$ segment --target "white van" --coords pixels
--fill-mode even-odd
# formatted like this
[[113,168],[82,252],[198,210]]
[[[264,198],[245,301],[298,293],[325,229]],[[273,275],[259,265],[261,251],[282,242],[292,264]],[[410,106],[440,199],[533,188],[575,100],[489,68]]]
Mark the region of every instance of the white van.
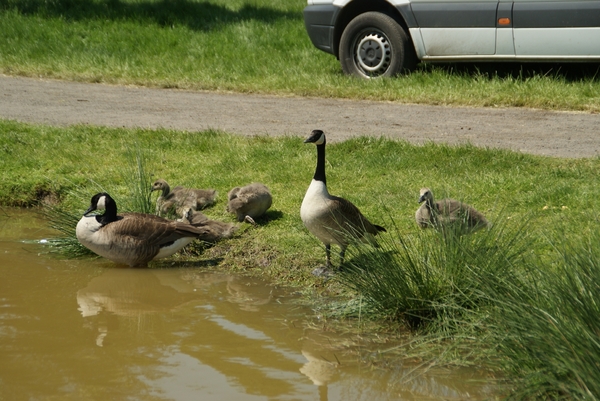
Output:
[[351,0],[309,0],[304,12],[305,27],[311,40],[317,48],[334,55],[339,59],[344,72],[366,78],[396,75],[403,71],[411,71],[419,61],[587,61],[600,62],[600,0]]

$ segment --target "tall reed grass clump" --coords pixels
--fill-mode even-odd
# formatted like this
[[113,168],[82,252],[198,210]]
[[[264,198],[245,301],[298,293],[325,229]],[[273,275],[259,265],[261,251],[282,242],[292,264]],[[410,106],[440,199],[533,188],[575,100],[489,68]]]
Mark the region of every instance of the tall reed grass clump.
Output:
[[567,236],[565,229],[554,227],[556,234],[550,242],[553,248],[548,252],[548,243],[529,234],[530,221],[516,225],[497,218],[492,228],[469,235],[459,235],[455,232],[425,231],[403,236],[396,234],[380,238],[379,247],[360,243],[351,250],[352,255],[336,278],[359,295],[361,301],[380,314],[401,322],[420,335],[408,343],[394,349],[402,355],[429,359],[431,363],[445,359],[455,363],[475,363],[497,373],[508,399],[596,400],[600,398],[600,230],[598,226],[576,236]]
[[560,238],[554,241],[556,259],[552,265],[540,261],[528,267],[529,275],[517,280],[513,278],[491,282],[488,278],[479,277],[482,286],[488,294],[492,305],[487,325],[489,332],[485,346],[495,350],[499,357],[500,369],[513,379],[513,387],[510,399],[569,399],[596,400],[600,398],[600,230],[597,226],[591,233],[577,240]]
[[471,273],[477,270],[479,277],[489,277],[492,283],[493,277],[514,275],[519,270],[515,267],[530,252],[532,241],[522,226],[512,226],[499,219],[491,228],[468,235],[463,235],[459,226],[442,231],[431,230],[417,231],[408,235],[401,235],[399,230],[393,230],[390,235],[382,236],[377,246],[358,244],[349,250],[350,258],[341,270],[337,278],[342,284],[357,292],[381,314],[404,323],[412,329],[418,329],[432,322],[455,322],[464,311],[479,307],[486,299],[482,295],[481,282]]

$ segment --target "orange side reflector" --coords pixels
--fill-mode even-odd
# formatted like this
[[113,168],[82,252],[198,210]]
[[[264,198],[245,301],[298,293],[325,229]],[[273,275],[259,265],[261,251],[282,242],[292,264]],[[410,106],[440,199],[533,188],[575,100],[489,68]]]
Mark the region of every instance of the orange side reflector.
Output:
[[499,19],[498,20],[498,24],[501,25],[509,25],[511,23],[510,18],[501,18]]

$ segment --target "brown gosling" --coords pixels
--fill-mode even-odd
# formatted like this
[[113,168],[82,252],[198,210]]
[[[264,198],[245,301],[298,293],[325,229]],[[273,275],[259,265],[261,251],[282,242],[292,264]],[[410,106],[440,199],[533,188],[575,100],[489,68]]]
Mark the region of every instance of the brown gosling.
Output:
[[163,179],[158,179],[153,184],[152,191],[161,191],[156,203],[156,214],[162,216],[170,213],[174,213],[178,216],[182,216],[188,209],[201,210],[216,203],[217,191],[213,189],[200,189],[186,188],[178,186],[171,189],[168,183]]
[[435,202],[432,191],[428,188],[422,188],[420,191],[419,203],[423,203],[415,213],[415,218],[418,225],[424,229],[428,228],[443,229],[452,226],[458,226],[465,233],[471,233],[483,228],[491,226],[483,214],[471,206],[454,199],[443,199]]
[[211,219],[201,212],[188,208],[183,216],[182,221],[196,227],[201,227],[207,230],[207,235],[202,238],[208,242],[216,242],[222,239],[227,239],[232,238],[235,233],[239,228],[239,225],[234,224]]
[[265,214],[272,204],[272,195],[268,188],[262,183],[255,182],[242,187],[236,187],[230,190],[228,194],[228,202],[227,211],[235,215],[239,222],[245,221],[251,224],[255,225],[255,219]]
[[325,164],[325,154],[326,138],[324,132],[320,130],[313,130],[311,134],[303,143],[315,143],[317,150],[317,161],[315,173],[303,200],[300,211],[301,218],[307,229],[325,245],[326,255],[326,266],[313,270],[314,275],[327,275],[331,273],[331,245],[334,244],[340,247],[340,266],[343,262],[346,250],[352,239],[357,239],[367,243],[373,241],[373,237],[382,231],[387,231],[383,227],[370,222],[353,203],[343,198],[335,196],[329,194],[326,183]]

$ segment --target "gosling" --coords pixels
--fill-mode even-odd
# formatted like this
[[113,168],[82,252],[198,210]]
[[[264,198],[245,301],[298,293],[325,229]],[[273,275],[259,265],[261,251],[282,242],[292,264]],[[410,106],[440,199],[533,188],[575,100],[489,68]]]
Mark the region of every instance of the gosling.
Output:
[[458,227],[462,233],[472,233],[485,227],[489,227],[490,224],[483,214],[471,206],[454,199],[443,199],[435,202],[432,191],[428,188],[421,188],[418,202],[422,204],[415,213],[415,219],[419,227],[424,229],[429,228],[434,228],[440,230],[447,228],[451,226]]
[[245,221],[255,225],[255,219],[265,214],[268,209],[272,206],[272,195],[267,186],[261,183],[256,182],[242,187],[235,187],[228,192],[228,202],[227,211],[235,215],[239,222]]
[[182,221],[196,227],[200,227],[207,230],[207,234],[202,238],[208,242],[216,242],[220,240],[232,238],[235,233],[239,229],[239,225],[234,224],[211,219],[201,212],[189,208],[184,214],[181,220]]
[[157,179],[152,186],[152,192],[157,191],[161,191],[156,203],[156,214],[160,216],[175,213],[181,217],[188,209],[201,210],[216,203],[217,191],[213,189],[202,189],[186,188],[179,186],[171,189],[166,180],[162,179]]

